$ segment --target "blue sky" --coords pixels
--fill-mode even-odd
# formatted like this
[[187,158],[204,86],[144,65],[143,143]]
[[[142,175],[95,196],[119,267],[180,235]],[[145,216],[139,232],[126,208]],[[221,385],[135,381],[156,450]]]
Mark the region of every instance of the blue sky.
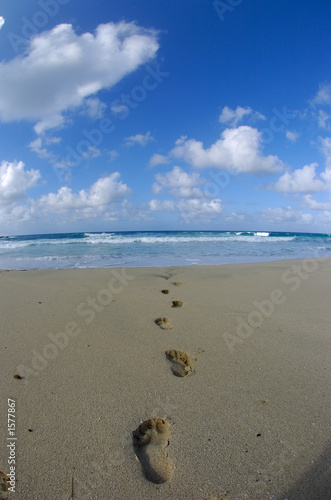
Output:
[[143,0],[86,0],[82,3],[75,0],[9,0],[1,3],[0,34],[0,234],[86,231],[195,229],[330,232],[331,224],[331,51],[330,26],[331,4],[322,0],[223,0]]

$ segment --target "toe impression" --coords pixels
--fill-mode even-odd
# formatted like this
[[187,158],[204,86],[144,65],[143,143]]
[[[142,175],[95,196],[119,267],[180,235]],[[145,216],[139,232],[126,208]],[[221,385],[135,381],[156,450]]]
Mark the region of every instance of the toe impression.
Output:
[[194,373],[194,365],[192,360],[190,356],[184,352],[179,350],[172,349],[165,352],[167,358],[172,364],[171,368],[174,375],[179,377],[183,377]]
[[133,433],[133,444],[136,455],[141,464],[145,477],[153,483],[160,484],[170,480],[173,474],[173,465],[166,450],[169,444],[169,438],[171,434],[169,419],[157,418],[145,420]]

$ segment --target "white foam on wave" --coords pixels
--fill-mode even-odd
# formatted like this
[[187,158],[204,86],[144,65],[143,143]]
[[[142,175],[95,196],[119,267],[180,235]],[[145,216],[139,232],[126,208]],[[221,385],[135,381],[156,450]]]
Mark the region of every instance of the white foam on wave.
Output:
[[245,235],[241,234],[230,236],[219,236],[207,237],[209,236],[201,237],[187,237],[181,236],[175,237],[165,236],[157,237],[147,236],[141,237],[113,236],[110,238],[106,237],[95,239],[91,238],[83,241],[90,244],[145,244],[184,243],[201,243],[205,242],[210,243],[217,243],[241,241],[255,243],[266,242],[271,243],[285,241],[293,241],[296,237],[282,237],[264,238],[268,235],[267,234],[253,235]]
[[25,241],[27,242],[19,241],[15,242],[11,241],[5,241],[1,243],[0,244],[0,249],[11,249],[22,248],[31,245],[31,242]]
[[71,256],[67,256],[55,255],[51,256],[49,255],[46,255],[42,256],[19,256],[15,258],[15,261],[21,262],[25,262],[44,261],[66,261],[72,258]]
[[237,242],[258,243],[265,243],[263,244],[270,243],[283,242],[287,242],[295,240],[295,237],[276,237],[268,238],[255,235],[256,236],[237,235],[239,236],[232,236],[224,238],[221,239],[223,240],[233,242]]
[[52,245],[71,244],[77,242],[79,242],[83,240],[69,239],[37,239],[22,241],[15,241],[17,242],[10,241],[0,242],[0,249],[17,249],[26,247],[30,246],[31,247],[46,245]]
[[106,237],[111,237],[115,235],[115,233],[108,233],[102,232],[104,233],[84,233],[84,235],[87,239],[88,238],[98,239]]
[[19,250],[25,247],[39,247],[51,245],[59,246],[64,245],[134,245],[138,244],[149,245],[171,244],[202,243],[211,243],[220,244],[228,242],[267,243],[271,243],[291,241],[295,240],[295,236],[281,236],[266,238],[271,233],[261,232],[246,234],[240,232],[231,234],[229,232],[222,235],[208,236],[141,236],[118,235],[114,233],[103,233],[97,234],[89,233],[85,233],[86,238],[39,239],[24,241],[6,241],[0,242],[0,249],[7,250]]

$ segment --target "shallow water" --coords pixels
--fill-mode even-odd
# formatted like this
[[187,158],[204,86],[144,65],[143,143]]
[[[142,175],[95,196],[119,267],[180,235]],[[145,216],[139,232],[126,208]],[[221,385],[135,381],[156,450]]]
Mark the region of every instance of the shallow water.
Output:
[[1,237],[0,242],[0,269],[55,269],[78,268],[174,266],[255,262],[300,258],[323,257],[331,256],[331,234],[306,233],[252,232],[184,231],[138,232],[83,233],[66,233]]

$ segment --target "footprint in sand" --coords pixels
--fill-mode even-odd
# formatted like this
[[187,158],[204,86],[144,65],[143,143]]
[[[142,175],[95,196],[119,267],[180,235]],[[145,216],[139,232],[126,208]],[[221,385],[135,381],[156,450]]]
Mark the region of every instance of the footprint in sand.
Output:
[[170,423],[168,419],[159,419],[158,418],[145,420],[133,433],[133,444],[136,455],[141,464],[145,477],[151,482],[159,484],[170,480],[173,474],[173,465],[167,453],[166,449],[169,445],[170,429]]
[[183,306],[183,302],[179,300],[176,300],[172,301],[172,307],[175,308],[179,308]]
[[165,352],[165,353],[168,360],[172,362],[172,366],[171,367],[173,374],[179,377],[182,377],[193,374],[195,373],[194,366],[191,357],[182,351],[178,350],[169,350]]
[[174,282],[173,285],[175,286],[179,286],[183,284],[182,282]]
[[168,330],[172,329],[173,327],[169,321],[168,318],[164,317],[163,318],[159,318],[155,320],[155,322],[161,329]]
[[169,294],[170,292],[170,290],[165,289],[160,291],[164,294]]

